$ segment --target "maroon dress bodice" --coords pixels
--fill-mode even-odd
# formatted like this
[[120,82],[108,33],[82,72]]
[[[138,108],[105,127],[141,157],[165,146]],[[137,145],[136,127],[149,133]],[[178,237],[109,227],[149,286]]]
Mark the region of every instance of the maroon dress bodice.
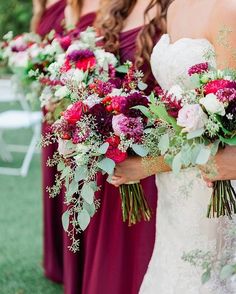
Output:
[[66,0],[59,0],[44,11],[44,12],[39,23],[36,31],[39,35],[44,36],[48,34],[51,30],[55,30],[56,32],[60,34],[63,32],[63,28],[64,12],[66,5]]

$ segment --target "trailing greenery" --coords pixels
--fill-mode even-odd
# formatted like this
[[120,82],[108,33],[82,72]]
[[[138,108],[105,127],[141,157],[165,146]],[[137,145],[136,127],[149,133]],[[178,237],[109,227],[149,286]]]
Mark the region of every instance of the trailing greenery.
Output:
[[14,35],[27,31],[29,31],[29,26],[32,13],[32,1],[30,0],[9,0],[5,1],[3,0],[0,4],[0,39],[7,32],[11,30],[14,32]]

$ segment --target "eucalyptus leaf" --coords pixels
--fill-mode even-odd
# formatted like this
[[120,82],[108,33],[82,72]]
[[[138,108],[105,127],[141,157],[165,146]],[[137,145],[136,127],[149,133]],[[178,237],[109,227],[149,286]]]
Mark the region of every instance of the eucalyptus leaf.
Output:
[[141,81],[140,82],[139,80],[138,85],[139,90],[143,91],[147,88],[147,84]]
[[78,221],[80,227],[84,232],[85,230],[88,226],[90,222],[90,216],[88,212],[84,209],[82,211],[78,213],[77,221]]
[[142,145],[136,144],[132,144],[132,148],[135,153],[140,156],[143,157],[147,156],[149,151]]
[[84,202],[83,204],[83,208],[89,213],[90,217],[93,217],[96,211],[96,208],[94,203],[93,202],[90,206],[88,203]]
[[60,178],[60,179],[64,179],[65,177],[69,176],[71,172],[71,168],[68,166],[66,166],[64,170],[63,170],[61,175]]
[[67,200],[71,199],[71,198],[74,194],[78,192],[78,182],[77,182],[73,180],[69,183],[68,190],[66,193],[66,198]]
[[87,166],[80,166],[75,169],[75,174],[74,179],[76,182],[80,182],[81,180],[85,180],[88,176],[88,171]]
[[63,171],[66,167],[64,162],[62,161],[60,161],[57,166],[57,170],[59,171]]
[[172,164],[172,169],[175,174],[178,174],[180,172],[182,165],[182,156],[180,151],[174,158]]
[[81,195],[84,200],[89,204],[92,204],[93,203],[94,195],[94,190],[92,188],[89,183],[84,183],[84,184],[81,190]]
[[187,134],[187,139],[189,140],[195,138],[200,137],[202,136],[204,132],[204,128],[202,128],[191,132]]
[[207,271],[203,273],[201,278],[202,284],[203,284],[207,283],[210,279],[211,278],[211,274],[210,270],[207,270]]
[[115,162],[112,160],[108,158],[106,158],[102,159],[100,162],[99,161],[97,165],[98,167],[99,168],[109,174],[113,174],[115,166]]
[[201,85],[199,78],[199,75],[197,74],[193,74],[192,76],[191,74],[190,81],[190,85],[191,83],[190,87],[193,89],[199,88]]
[[126,74],[128,72],[129,66],[127,65],[121,65],[117,67],[116,66],[116,70],[117,72]]
[[99,147],[98,152],[100,154],[105,154],[107,151],[109,147],[109,143],[107,142],[103,144]]
[[202,145],[202,146],[198,155],[196,159],[196,164],[202,165],[207,163],[210,157],[211,153],[211,149],[209,147]]
[[68,231],[70,220],[70,215],[68,211],[65,211],[62,215],[62,224],[65,231]]
[[220,140],[218,140],[214,142],[211,146],[211,156],[215,156],[218,151],[220,142]]
[[167,133],[163,135],[162,135],[159,141],[158,148],[160,149],[161,153],[161,155],[163,155],[168,151],[170,142],[169,138],[169,134]]
[[224,280],[230,277],[235,274],[236,274],[236,269],[234,265],[227,265],[223,267],[220,273],[220,279],[223,280]]

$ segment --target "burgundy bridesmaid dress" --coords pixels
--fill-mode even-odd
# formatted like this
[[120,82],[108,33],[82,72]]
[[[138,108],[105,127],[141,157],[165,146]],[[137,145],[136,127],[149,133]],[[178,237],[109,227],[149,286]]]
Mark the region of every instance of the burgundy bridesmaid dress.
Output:
[[[68,264],[64,270],[65,294],[138,294],[140,287],[151,257],[154,245],[155,235],[157,192],[154,177],[146,178],[142,183],[146,197],[153,213],[152,218],[150,222],[141,222],[131,227],[122,222],[121,203],[119,190],[107,182],[105,176],[98,176],[98,184],[102,186],[98,196],[101,200],[101,206],[93,218],[87,230],[80,235],[81,245],[80,252],[75,254],[67,251],[67,259]],[[141,27],[121,33],[120,39],[121,45],[120,51],[121,61],[134,60],[135,50],[135,41]],[[149,78],[148,82],[151,89],[155,85],[154,78]]]
[[[61,217],[63,209],[63,201],[60,195],[54,198],[49,198],[49,194],[45,191],[47,186],[53,186],[55,177],[57,171],[56,168],[47,167],[46,163],[48,159],[52,157],[57,148],[56,144],[51,145],[42,149],[42,181],[43,203],[43,263],[45,276],[55,282],[62,283],[63,281],[63,229],[61,225]],[[62,22],[64,18],[64,11],[66,4],[66,0],[60,0],[45,10],[37,29],[37,33],[43,36],[50,32],[53,28],[58,34],[63,32]],[[42,135],[43,135],[50,131],[50,127],[45,121],[42,125]]]

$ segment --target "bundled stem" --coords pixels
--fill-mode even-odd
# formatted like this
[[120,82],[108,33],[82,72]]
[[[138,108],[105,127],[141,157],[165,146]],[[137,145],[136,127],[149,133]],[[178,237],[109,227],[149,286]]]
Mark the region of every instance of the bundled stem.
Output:
[[124,222],[128,221],[128,225],[130,226],[135,224],[143,219],[145,221],[150,221],[151,217],[151,210],[148,204],[143,191],[142,187],[140,183],[136,183],[132,184],[128,184],[122,185],[120,187],[120,192],[122,204],[122,214],[123,220]]
[[216,181],[214,184],[213,191],[207,213],[207,217],[210,218],[218,217],[227,215],[230,219],[232,218],[232,214],[236,214],[236,194],[231,184],[231,181],[227,180],[223,181]]

